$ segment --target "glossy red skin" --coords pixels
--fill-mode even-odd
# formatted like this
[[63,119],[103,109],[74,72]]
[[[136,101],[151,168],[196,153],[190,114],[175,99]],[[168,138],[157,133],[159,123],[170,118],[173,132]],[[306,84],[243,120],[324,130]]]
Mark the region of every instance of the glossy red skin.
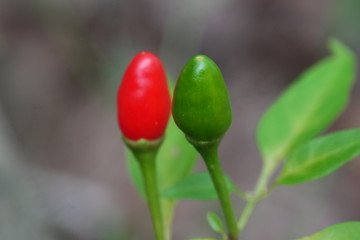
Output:
[[162,64],[159,58],[155,55],[149,52],[141,52],[136,55],[127,68],[125,72],[121,83],[119,89],[117,97],[118,115],[118,120],[120,128],[124,136],[129,139],[135,141],[141,139],[154,140],[159,138],[163,135],[166,128],[170,113],[171,103],[169,91],[165,72]]

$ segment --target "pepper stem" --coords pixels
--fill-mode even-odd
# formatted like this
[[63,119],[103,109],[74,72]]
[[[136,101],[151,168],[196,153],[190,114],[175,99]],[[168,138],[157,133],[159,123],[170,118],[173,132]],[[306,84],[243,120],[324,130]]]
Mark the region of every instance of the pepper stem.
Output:
[[220,141],[217,141],[212,143],[206,144],[194,144],[195,148],[196,148],[203,158],[207,167],[213,182],[218,195],[227,226],[229,232],[228,237],[229,240],[234,240],[238,239],[238,230],[236,220],[234,213],[229,191],[226,184],[224,174],[219,161],[218,152],[218,148]]
[[157,182],[156,167],[156,156],[159,148],[163,140],[161,139],[154,141],[150,141],[142,139],[135,142],[124,138],[125,142],[132,151],[140,166],[141,171],[145,190],[147,203],[149,208],[156,237],[157,240],[165,240],[165,235],[163,219],[161,205],[159,197]]
[[153,225],[155,232],[157,240],[164,240],[165,238],[164,236],[162,216],[160,201],[158,197],[158,189],[156,179],[156,163],[155,159],[156,153],[144,153],[142,154],[138,154],[137,158],[140,165],[146,193],[148,206],[151,213]]

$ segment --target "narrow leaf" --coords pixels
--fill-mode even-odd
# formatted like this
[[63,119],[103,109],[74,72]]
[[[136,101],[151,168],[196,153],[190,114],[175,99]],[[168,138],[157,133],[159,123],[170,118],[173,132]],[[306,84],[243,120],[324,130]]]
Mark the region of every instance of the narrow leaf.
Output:
[[313,138],[327,128],[342,111],[347,104],[355,73],[355,58],[353,53],[343,44],[333,38],[330,42],[330,48],[332,55],[322,60],[302,74],[268,110],[260,120],[257,130],[257,140],[259,148],[266,164],[272,165],[286,156],[293,149],[297,146]]
[[305,237],[297,240],[359,240],[360,238],[360,222],[345,222],[347,223],[342,223],[331,226],[321,231],[310,236]]
[[[211,200],[217,198],[217,194],[210,176],[208,172],[203,172],[199,173],[195,173],[188,176],[182,180],[171,187],[162,192],[161,196],[165,198],[176,199],[182,199],[205,200]],[[226,181],[228,188],[230,192],[234,192],[236,188],[229,178],[226,176]]]
[[276,182],[279,184],[283,184],[288,185],[301,183],[317,179],[327,175],[334,171],[341,166],[355,157],[360,154],[360,129],[351,129],[353,130],[340,131],[311,141],[298,148],[290,154],[279,177]]
[[209,212],[207,215],[207,220],[211,228],[216,232],[222,234],[224,234],[224,227],[222,222],[218,215],[212,212]]

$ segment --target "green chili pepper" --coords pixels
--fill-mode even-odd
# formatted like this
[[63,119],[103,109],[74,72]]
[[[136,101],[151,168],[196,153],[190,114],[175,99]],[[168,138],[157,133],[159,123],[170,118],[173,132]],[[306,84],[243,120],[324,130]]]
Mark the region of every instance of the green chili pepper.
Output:
[[232,113],[227,89],[221,72],[217,65],[209,58],[203,55],[197,55],[189,60],[183,69],[176,83],[173,101],[173,113],[174,119],[179,128],[185,133],[190,142],[208,142],[219,141],[230,127],[232,119]]
[[223,136],[231,125],[232,117],[232,113],[227,89],[221,72],[217,65],[209,58],[203,55],[197,55],[188,61],[181,73],[176,84],[174,93],[172,110],[174,119],[179,128],[184,132],[187,138],[194,146],[202,156],[208,169],[218,195],[228,228],[228,235],[227,240],[236,240],[238,237],[238,230],[232,204],[218,157],[218,147]]

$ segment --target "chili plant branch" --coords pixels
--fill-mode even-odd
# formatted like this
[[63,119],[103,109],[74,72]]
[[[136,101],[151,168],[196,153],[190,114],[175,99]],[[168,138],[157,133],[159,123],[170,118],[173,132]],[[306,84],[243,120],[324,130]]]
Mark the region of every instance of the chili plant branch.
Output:
[[255,187],[252,197],[247,200],[247,203],[242,213],[238,222],[238,226],[240,234],[243,231],[247,224],[255,208],[259,202],[267,196],[273,190],[275,185],[274,185],[269,189],[268,190],[268,185],[271,177],[273,173],[277,166],[276,164],[273,168],[273,166],[265,164],[263,167],[258,180]]

